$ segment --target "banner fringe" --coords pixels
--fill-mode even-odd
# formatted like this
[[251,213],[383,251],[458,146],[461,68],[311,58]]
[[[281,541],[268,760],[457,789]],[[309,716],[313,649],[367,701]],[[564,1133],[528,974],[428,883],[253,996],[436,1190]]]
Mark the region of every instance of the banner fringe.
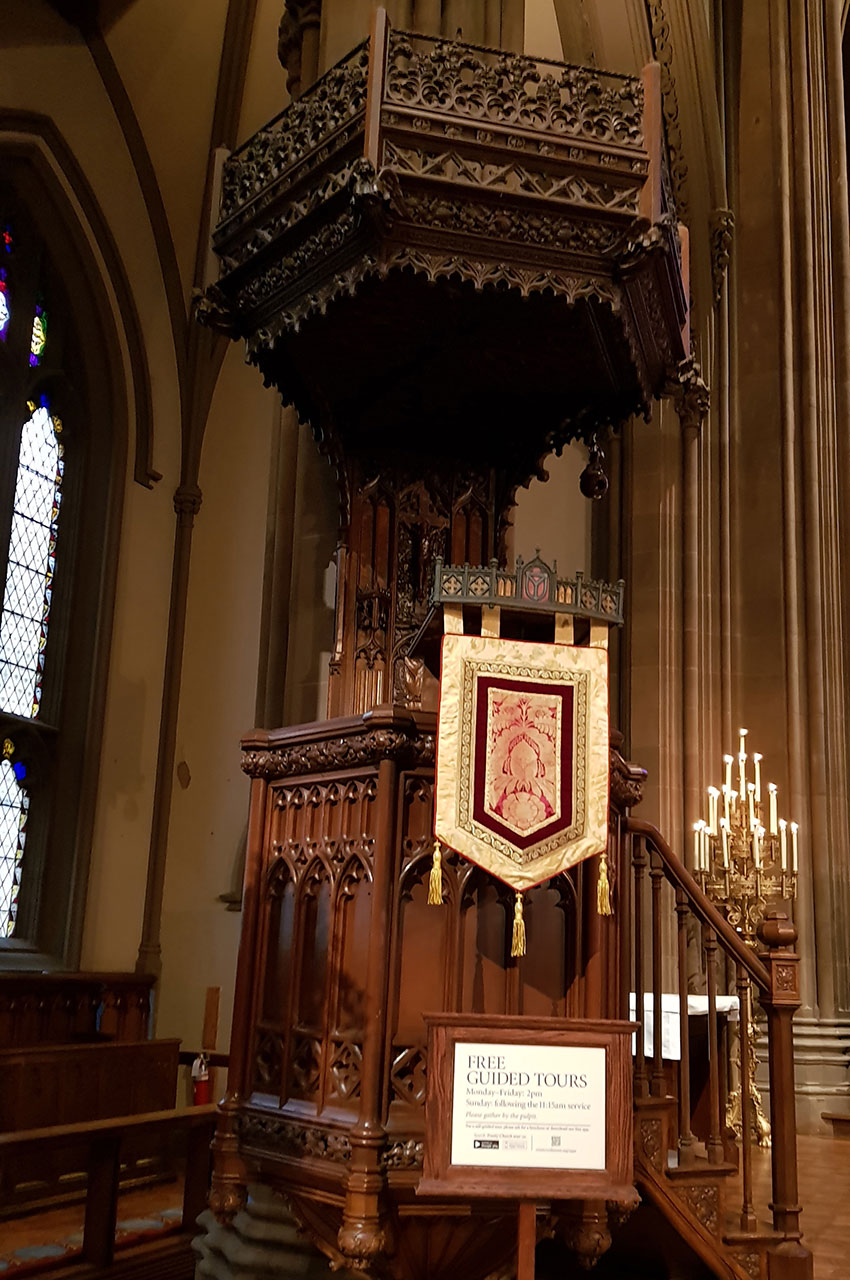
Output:
[[597,886],[597,911],[600,916],[609,916],[613,914],[611,899],[611,893],[606,854],[602,852],[600,859]]
[[429,884],[427,904],[439,906],[443,904],[442,873],[442,859],[440,842],[435,842],[432,865],[429,878]]
[[523,956],[526,952],[526,929],[524,921],[522,894],[517,890],[515,897],[515,907],[512,936],[511,957]]

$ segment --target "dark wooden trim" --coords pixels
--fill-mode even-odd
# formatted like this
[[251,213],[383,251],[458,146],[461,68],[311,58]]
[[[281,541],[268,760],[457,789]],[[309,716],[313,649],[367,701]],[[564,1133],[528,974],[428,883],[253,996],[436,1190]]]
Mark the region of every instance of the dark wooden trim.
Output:
[[676,856],[659,831],[650,823],[630,817],[625,822],[625,831],[647,839],[664,864],[667,878],[674,885],[683,889],[688,899],[691,910],[698,920],[714,931],[722,941],[724,948],[751,976],[761,991],[769,990],[769,974],[764,964],[742,940],[704,893],[696,881],[684,865]]
[[[425,1115],[425,1155],[423,1175],[416,1194],[468,1198],[497,1198],[543,1200],[597,1198],[634,1204],[636,1198],[633,1185],[633,1109],[631,1037],[639,1023],[596,1019],[573,1020],[531,1016],[424,1013],[428,1033],[428,1070]],[[498,1045],[594,1047],[605,1051],[606,1156],[604,1170],[529,1168],[522,1166],[478,1168],[452,1164],[452,1140],[454,1065],[455,1044],[466,1041]]]
[[0,1151],[5,1152],[34,1143],[57,1146],[72,1139],[116,1136],[133,1129],[167,1128],[173,1126],[190,1129],[199,1126],[208,1128],[218,1112],[216,1104],[211,1103],[199,1106],[115,1117],[99,1120],[0,1134]]

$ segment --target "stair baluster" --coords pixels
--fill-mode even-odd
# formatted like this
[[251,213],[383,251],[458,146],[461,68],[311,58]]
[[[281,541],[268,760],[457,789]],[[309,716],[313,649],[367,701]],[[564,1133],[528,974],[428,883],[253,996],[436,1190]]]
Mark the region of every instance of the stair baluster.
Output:
[[638,839],[633,842],[634,888],[634,924],[636,1017],[642,1026],[636,1038],[635,1097],[644,1098],[649,1095],[649,1085],[644,1046],[643,1026],[645,1003],[645,990],[643,948],[644,882],[647,858],[642,840]]
[[719,1067],[719,1048],[717,1032],[716,998],[717,992],[716,967],[717,951],[717,935],[711,927],[705,927],[703,933],[703,945],[706,968],[706,986],[708,1002],[708,1017],[707,1028],[709,1075],[709,1110],[710,1128],[707,1144],[708,1159],[711,1164],[723,1164],[722,1120],[720,1112]]
[[749,979],[740,963],[737,967],[737,991],[739,1002],[739,1057],[741,1112],[742,1205],[740,1219],[741,1229],[745,1231],[756,1231],[757,1223],[753,1205],[752,1178],[752,1122],[753,1118],[750,1094],[749,1065],[749,1047],[752,1030],[749,1019]]
[[690,1046],[688,1032],[687,924],[688,907],[686,893],[678,886],[676,892],[678,981],[680,1033],[679,1124],[678,1152],[681,1167],[694,1163],[694,1140],[691,1125],[690,1062]]
[[663,975],[661,905],[661,893],[664,877],[663,868],[657,856],[653,854],[650,858],[652,941],[653,1038],[653,1059],[651,1081],[651,1094],[655,1097],[664,1097],[667,1093],[667,1083],[663,1063],[663,1011],[662,1007]]
[[[636,1036],[634,1097],[640,1109],[651,1106],[662,1122],[659,1137],[636,1147],[636,1176],[642,1193],[686,1228],[688,1241],[715,1276],[741,1278],[757,1274],[764,1280],[812,1280],[812,1257],[801,1241],[797,1178],[792,1017],[799,1005],[796,928],[781,911],[769,911],[759,931],[761,950],[756,955],[710,900],[655,827],[629,816],[623,824],[623,838],[630,841],[633,868],[632,929],[637,1020],[645,1020],[645,950],[654,968],[650,978],[655,1017],[652,1074],[652,1103],[642,1029]],[[733,966],[741,1016],[741,1102],[747,1122],[753,1114],[753,1099],[746,1063],[752,1024],[748,994],[750,983],[766,1014],[773,1142],[771,1152],[773,1230],[758,1216],[754,1202],[752,1136],[750,1123],[744,1123],[741,1151],[741,1206],[724,1222],[722,1183],[736,1171],[725,1160],[725,1112],[727,1087],[721,1087],[717,1017],[717,951]],[[681,1043],[678,1098],[678,1168],[659,1152],[658,1142],[662,1135],[664,1098],[659,1095],[660,993],[662,880],[675,888]],[[692,1129],[688,1029],[688,936],[692,921],[701,927],[701,948],[705,964],[708,1017],[708,1126],[705,1157]],[[652,883],[652,911],[646,909],[645,886],[648,865]],[[644,936],[651,923],[652,939]]]

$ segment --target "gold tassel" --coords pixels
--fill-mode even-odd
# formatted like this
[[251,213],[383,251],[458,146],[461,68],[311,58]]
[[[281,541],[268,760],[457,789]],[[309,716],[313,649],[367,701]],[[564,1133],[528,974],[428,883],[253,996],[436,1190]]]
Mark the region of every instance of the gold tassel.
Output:
[[608,873],[607,856],[603,851],[600,857],[597,886],[597,908],[599,916],[609,916],[613,914],[610,885]]
[[441,847],[439,841],[435,842],[432,865],[430,873],[428,896],[427,901],[428,905],[443,905],[442,886]]
[[524,920],[522,894],[517,890],[515,898],[515,907],[512,936],[511,957],[518,957],[526,954],[526,930]]

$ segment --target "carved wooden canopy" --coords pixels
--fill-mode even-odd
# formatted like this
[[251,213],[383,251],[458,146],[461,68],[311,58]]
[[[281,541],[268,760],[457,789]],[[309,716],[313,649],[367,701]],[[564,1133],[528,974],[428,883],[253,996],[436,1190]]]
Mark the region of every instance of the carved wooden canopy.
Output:
[[655,67],[638,79],[391,30],[380,10],[371,36],[230,157],[224,166],[220,223],[213,239],[223,275],[200,308],[207,320],[246,340],[249,357],[298,409],[330,451],[351,455],[408,449],[415,432],[426,431],[429,456],[503,467],[516,482],[527,478],[550,448],[645,409],[687,353],[687,306],[680,241],[666,173]]

